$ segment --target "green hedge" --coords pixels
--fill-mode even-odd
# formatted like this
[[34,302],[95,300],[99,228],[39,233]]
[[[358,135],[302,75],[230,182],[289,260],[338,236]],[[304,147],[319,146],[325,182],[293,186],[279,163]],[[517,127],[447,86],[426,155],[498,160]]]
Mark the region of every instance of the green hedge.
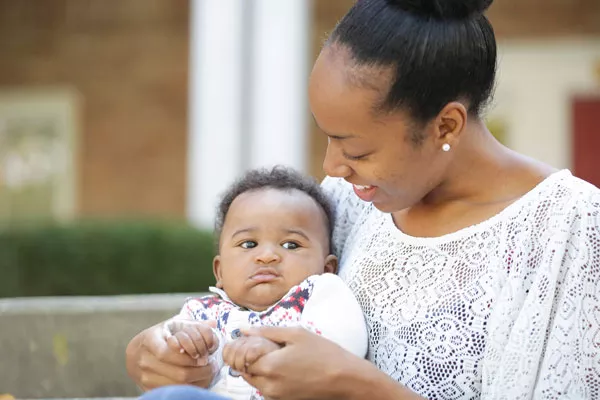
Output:
[[0,230],[0,297],[35,296],[133,294],[148,293],[191,292],[205,291],[214,281],[212,270],[212,260],[214,253],[213,238],[211,233],[199,231],[184,224],[148,222],[80,222],[75,224],[62,226],[25,227]]

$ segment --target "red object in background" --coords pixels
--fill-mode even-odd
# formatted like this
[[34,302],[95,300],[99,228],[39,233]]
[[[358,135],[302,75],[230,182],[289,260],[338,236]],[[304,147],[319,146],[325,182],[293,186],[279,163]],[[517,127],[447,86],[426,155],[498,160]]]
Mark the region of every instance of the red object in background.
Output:
[[598,96],[576,97],[572,103],[572,121],[573,143],[573,174],[593,184],[600,188],[600,93]]

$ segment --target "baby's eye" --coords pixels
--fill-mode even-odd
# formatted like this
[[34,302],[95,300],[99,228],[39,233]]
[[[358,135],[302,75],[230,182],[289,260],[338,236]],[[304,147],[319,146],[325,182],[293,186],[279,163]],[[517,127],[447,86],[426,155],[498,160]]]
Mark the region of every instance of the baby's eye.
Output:
[[298,243],[290,241],[286,242],[285,241],[282,245],[282,247],[286,249],[293,250],[299,248],[300,246]]
[[253,241],[245,241],[241,243],[240,246],[241,247],[245,249],[249,249],[253,248],[257,246],[257,242]]

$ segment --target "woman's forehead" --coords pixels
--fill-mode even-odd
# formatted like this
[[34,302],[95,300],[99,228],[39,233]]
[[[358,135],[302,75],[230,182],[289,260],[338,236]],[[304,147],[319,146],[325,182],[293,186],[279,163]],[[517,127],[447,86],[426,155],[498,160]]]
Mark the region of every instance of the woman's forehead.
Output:
[[378,67],[358,66],[348,56],[344,56],[344,50],[337,51],[324,49],[321,55],[316,62],[309,82],[309,99],[311,110],[316,122],[323,131],[334,134],[339,133],[348,133],[353,127],[358,131],[362,130],[360,125],[375,123],[380,123],[381,116],[375,110],[387,93],[391,75],[383,68]]

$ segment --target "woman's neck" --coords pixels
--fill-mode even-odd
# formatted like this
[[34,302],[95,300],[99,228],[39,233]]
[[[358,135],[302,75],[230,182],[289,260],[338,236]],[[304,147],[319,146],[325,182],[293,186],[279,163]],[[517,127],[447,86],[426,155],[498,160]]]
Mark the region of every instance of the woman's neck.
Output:
[[510,202],[515,200],[530,190],[555,170],[551,167],[514,152],[497,141],[482,122],[474,122],[468,129],[461,140],[460,147],[453,151],[457,151],[454,164],[448,169],[445,180],[421,201],[421,205],[425,207],[434,207],[448,203],[457,202],[468,203],[474,205],[481,205]]
[[460,149],[450,150],[460,152],[454,155],[457,161],[446,173],[447,179],[420,202],[409,208],[392,214],[396,226],[406,234],[418,237],[436,237],[445,235],[482,222],[499,213],[526,193],[554,171],[551,167],[534,161],[515,152],[498,143],[481,122],[479,130],[468,132],[469,136],[462,138]]

